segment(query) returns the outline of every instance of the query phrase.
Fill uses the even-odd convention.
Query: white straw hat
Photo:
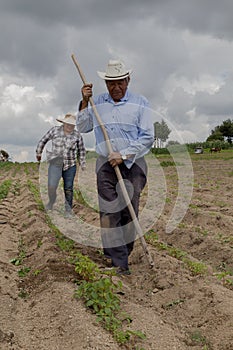
[[[118,60],[109,60],[108,64],[106,68],[106,72],[103,72],[97,71],[97,73],[100,77],[101,78],[105,80],[118,80],[123,79],[129,76],[132,72],[132,70],[127,70],[123,62]]]
[[[76,117],[74,115],[70,114],[66,114],[63,118],[57,118],[56,120],[63,123],[74,125],[76,125]]]

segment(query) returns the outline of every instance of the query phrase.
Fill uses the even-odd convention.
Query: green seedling
[[[18,272],[18,276],[20,277],[24,277],[30,272],[31,268],[29,267],[25,267],[21,268]]]

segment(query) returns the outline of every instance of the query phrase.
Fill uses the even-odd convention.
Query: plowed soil
[[[166,227],[176,201],[179,185],[176,167],[166,162],[170,159],[165,157],[157,160],[156,166],[165,162],[156,176],[158,183],[161,170],[166,183],[166,193],[163,207],[159,207],[159,213],[153,213],[157,218],[150,228],[158,237],[156,244],[146,243],[154,261],[154,268],[150,268],[139,239],[135,244],[135,248],[130,259],[131,276],[117,277],[123,284],[120,296],[122,310],[131,316],[132,321],[128,328],[146,333],[146,338],[137,340],[135,344],[121,346],[113,339],[112,335],[96,322],[96,316],[87,309],[82,300],[74,298],[77,275],[72,264],[68,262],[68,252],[60,249],[48,223],[48,214],[38,204],[32,190],[32,185],[39,187],[39,171],[36,163],[13,164],[0,167],[0,185],[6,180],[11,180],[12,184],[8,196],[0,201],[0,350],[80,350],[84,349],[107,350],[127,349],[136,350],[233,350],[233,344],[233,160],[233,151],[223,152],[216,154],[192,155],[193,182],[190,186],[191,200],[183,217],[172,232],[167,232]],[[92,209],[75,201],[73,210],[88,222],[98,226],[98,213]],[[104,264],[98,248],[83,245],[76,241],[76,249],[88,256],[102,268]],[[96,187],[91,170],[95,160],[89,160],[86,179],[91,189]],[[204,274],[197,269],[202,264],[206,268]],[[24,268],[29,268],[23,277],[19,272]],[[158,199],[158,193],[152,194],[154,201]],[[149,156],[147,161],[153,163],[153,156]],[[142,198],[142,206],[145,201],[146,192]],[[15,262],[21,257],[20,266]],[[182,170],[182,163],[178,166]]]

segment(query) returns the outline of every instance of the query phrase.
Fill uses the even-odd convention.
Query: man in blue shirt
[[[98,72],[98,75],[106,82],[107,92],[100,95],[94,98],[95,105],[108,135],[112,150],[110,154],[101,128],[91,108],[88,104],[89,99],[92,95],[92,84],[85,84],[82,88],[82,100],[79,105],[77,117],[77,127],[82,134],[94,130],[96,141],[96,151],[99,155],[96,165],[97,183],[100,212],[101,234],[104,252],[105,256],[111,260],[113,266],[117,268],[117,273],[122,274],[130,274],[128,263],[128,257],[133,250],[134,242],[136,235],[134,225],[129,211],[118,185],[118,180],[114,168],[118,165],[125,183],[133,207],[136,215],[138,218],[139,202],[140,195],[146,183],[147,167],[144,157],[149,151],[154,141],[154,130],[148,101],[144,96],[133,94],[128,90],[128,86],[130,79],[131,70],[127,70],[121,61],[114,60],[110,60],[108,64],[105,72]]]

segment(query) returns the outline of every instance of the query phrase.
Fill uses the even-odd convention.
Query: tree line
[[[221,144],[226,142],[232,145],[233,137],[233,120],[229,119],[222,121],[222,124],[218,125],[212,130],[211,129],[211,133],[207,138],[205,142],[210,145],[214,143],[221,143]],[[166,122],[162,119],[162,121],[160,122],[155,122],[154,125],[154,141],[155,139],[154,146],[156,148],[162,148],[164,144],[168,139],[171,131],[168,126]],[[168,145],[172,145],[179,144],[179,142],[175,141],[170,141],[169,140]]]
[[[225,141],[225,139],[226,139],[228,143],[232,144],[233,136],[233,120],[229,119],[226,120],[221,123],[223,124],[217,125],[212,131],[211,129],[211,133],[209,136],[206,141],[213,141],[217,140],[221,141]]]

